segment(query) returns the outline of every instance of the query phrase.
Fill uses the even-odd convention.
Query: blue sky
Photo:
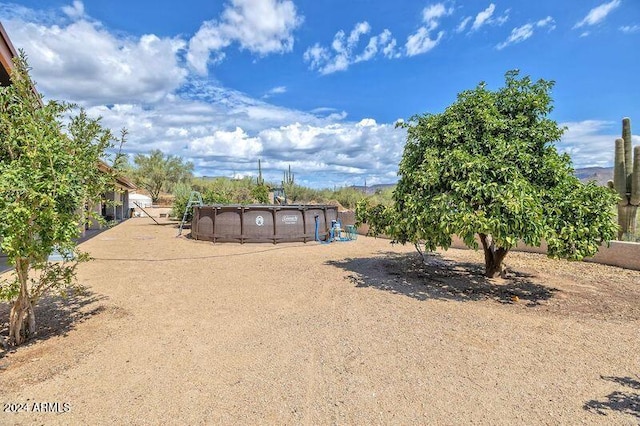
[[[557,147],[572,156],[575,167],[612,165],[614,140],[620,133],[620,120],[627,115],[640,124],[640,0],[441,1],[323,0],[133,1],[48,1],[0,2],[0,18],[15,46],[26,50],[38,89],[47,98],[71,101],[82,106],[117,133],[124,126],[130,131],[126,150],[131,154],[158,149],[193,160],[198,176],[254,176],[260,157],[267,180],[278,181],[290,164],[299,183],[317,187],[394,182],[405,139],[404,130],[394,128],[395,121],[420,113],[438,113],[455,100],[456,94],[486,80],[491,89],[502,86],[506,70],[519,69],[523,75],[555,81],[553,118],[569,129]]]

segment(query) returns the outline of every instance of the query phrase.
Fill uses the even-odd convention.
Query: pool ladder
[[[194,205],[202,206],[204,205],[202,197],[199,191],[191,191],[188,202],[185,209],[181,223],[179,229],[178,236],[180,236],[183,230],[184,225],[189,211]]]

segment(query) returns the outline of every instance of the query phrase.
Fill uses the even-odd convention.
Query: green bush
[[[259,203],[262,204],[268,204],[269,202],[269,188],[265,185],[256,185],[251,190],[253,198]]]
[[[182,219],[191,191],[201,192],[204,204],[269,204],[269,188],[277,185],[258,185],[250,176],[242,179],[236,179],[220,178],[212,179],[194,178],[190,184],[181,183],[176,185],[174,189],[175,198],[172,215],[178,219]],[[387,188],[376,191],[373,195],[368,196],[358,189],[351,187],[344,187],[336,190],[326,189],[319,190],[295,184],[284,185],[288,204],[302,204],[311,202],[322,204],[335,200],[348,209],[354,209],[361,200],[368,199],[374,204],[390,205],[392,201],[393,188]],[[187,217],[191,221],[191,211]]]
[[[174,201],[172,211],[172,216],[181,220],[183,216],[186,207],[192,190],[191,186],[185,183],[177,183],[174,187]],[[190,211],[188,214],[188,220],[191,220],[192,215]]]

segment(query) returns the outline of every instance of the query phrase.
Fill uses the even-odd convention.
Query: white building
[[[129,200],[129,209],[134,209],[138,207],[147,208],[152,206],[152,198],[146,195],[134,193],[130,193],[128,198]]]

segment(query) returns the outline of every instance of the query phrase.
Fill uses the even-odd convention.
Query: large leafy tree
[[[89,219],[85,212],[85,202],[100,196],[112,181],[112,177],[98,171],[98,163],[112,140],[111,134],[102,128],[97,120],[90,120],[83,111],[71,120],[66,133],[61,122],[71,106],[52,101],[43,103],[30,79],[25,57],[21,54],[16,60],[11,76],[11,86],[0,88],[0,219],[0,231],[1,249],[14,269],[11,279],[0,282],[0,298],[10,301],[9,339],[12,344],[20,344],[36,331],[36,320],[33,308],[38,299],[49,291],[62,291],[75,284],[75,271],[78,261],[88,258],[76,250],[74,241],[79,235],[83,221]],[[54,248],[65,254],[66,261],[53,263],[47,261]]]
[[[175,184],[187,181],[192,177],[193,165],[191,162],[185,162],[181,157],[170,155],[165,156],[160,150],[154,150],[147,154],[137,154],[134,158],[135,169],[134,172],[134,179],[136,184],[148,191],[154,202],[158,200],[161,191],[171,192]]]
[[[553,142],[559,140],[563,131],[548,115],[552,109],[551,90],[554,82],[542,80],[533,83],[529,77],[520,78],[517,70],[506,73],[506,86],[493,92],[483,83],[458,95],[457,100],[442,113],[416,116],[402,125],[407,130],[407,141],[399,168],[400,179],[394,194],[394,206],[367,206],[366,201],[359,204],[358,219],[370,223],[372,233],[384,233],[403,243],[424,244],[430,250],[451,245],[453,235],[458,235],[470,247],[478,248],[477,239],[481,243],[485,256],[486,276],[493,277],[502,272],[502,263],[509,250],[521,240],[528,245],[539,246],[544,239],[547,243],[549,256],[578,260],[596,253],[600,244],[615,238],[616,227],[611,213],[617,197],[610,189],[582,183],[574,176],[569,156],[558,154]]]

